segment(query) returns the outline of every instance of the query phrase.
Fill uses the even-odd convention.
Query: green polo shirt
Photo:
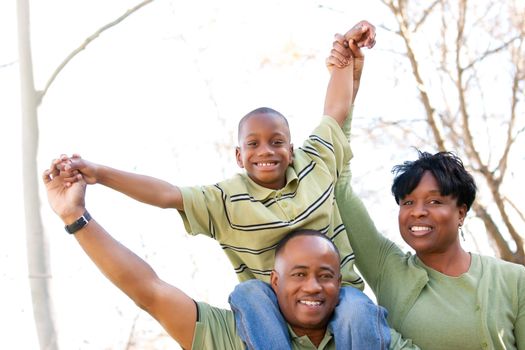
[[[205,349],[210,350],[219,349],[237,350],[245,350],[245,346],[236,332],[235,321],[232,311],[213,307],[206,303],[198,302],[198,312],[199,318],[196,324],[192,349],[199,350]],[[316,349],[321,350],[336,350],[335,343],[330,332],[327,331],[318,348],[313,344],[307,336],[299,337],[293,333],[289,325],[288,326],[292,343],[292,350]]]
[[[302,146],[294,152],[293,164],[288,167],[286,174],[286,184],[282,189],[276,190],[263,187],[255,183],[245,174],[240,174],[211,186],[182,187],[184,212],[180,212],[187,232],[191,234],[205,234],[217,240],[231,262],[240,281],[256,278],[268,282],[274,262],[274,250],[278,242],[291,231],[302,228],[321,231],[331,238],[341,253],[341,270],[344,285],[351,285],[360,289],[364,287],[362,279],[354,270],[354,255],[334,197],[334,187],[341,170],[351,157],[350,147],[341,128],[333,118],[324,115],[320,124]]]

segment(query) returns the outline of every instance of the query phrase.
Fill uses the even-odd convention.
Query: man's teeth
[[[420,231],[427,231],[431,230],[431,227],[421,226],[412,226],[411,229],[413,231],[419,232]]]
[[[312,301],[304,300],[300,300],[300,303],[310,306],[317,306],[321,305],[321,302],[319,301]]]
[[[258,163],[256,164],[261,167],[272,166],[276,164],[273,162],[266,162],[262,163]]]

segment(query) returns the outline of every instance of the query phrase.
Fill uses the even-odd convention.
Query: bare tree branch
[[[496,224],[491,217],[484,207],[479,204],[475,202],[472,207],[476,213],[476,214],[483,222],[487,231],[490,233],[490,236],[497,247],[501,258],[508,261],[513,261],[514,259],[512,251],[509,248],[507,243],[499,231]]]
[[[17,61],[19,60],[17,60],[3,64],[0,64],[0,69],[8,67],[13,65],[19,62]]]
[[[413,31],[416,32],[419,28],[425,21],[426,19],[432,12],[435,6],[441,3],[442,3],[443,0],[435,0],[423,13],[423,14],[419,21],[417,21],[414,27]]]
[[[522,38],[520,36],[516,36],[499,46],[493,49],[489,50],[487,50],[477,58],[471,62],[466,66],[462,69],[466,71],[471,68],[476,64],[482,61],[491,55],[499,52],[506,48],[515,41]]]
[[[511,206],[516,212],[523,222],[525,222],[525,215],[517,206],[514,202],[509,199],[510,198],[505,197],[504,200],[506,202],[510,204],[508,205],[512,205]]]
[[[141,8],[154,1],[155,0],[144,0],[133,8],[129,9],[122,15],[113,21],[107,24],[100,28],[91,35],[85,39],[83,43],[77,48],[70,53],[59,65],[54,71],[49,79],[46,84],[44,88],[39,94],[38,98],[37,105],[40,105],[43,98],[47,92],[49,88],[54,81],[58,75],[73,58],[83,50],[95,39],[101,34],[105,31],[118,24],[135,12]]]

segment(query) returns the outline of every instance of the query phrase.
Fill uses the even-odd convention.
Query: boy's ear
[[[290,166],[293,162],[294,151],[294,147],[292,143],[290,143],[290,160],[289,164]]]
[[[235,154],[236,160],[237,163],[240,168],[244,168],[241,155],[240,147],[237,146],[235,150]]]

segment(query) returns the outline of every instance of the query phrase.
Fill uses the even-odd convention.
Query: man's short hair
[[[319,231],[315,230],[307,229],[299,229],[293,231],[281,239],[277,245],[275,249],[275,258],[277,258],[290,240],[296,237],[303,236],[316,236],[326,240],[336,253],[340,261],[340,255],[339,251],[337,247],[329,237]]]

